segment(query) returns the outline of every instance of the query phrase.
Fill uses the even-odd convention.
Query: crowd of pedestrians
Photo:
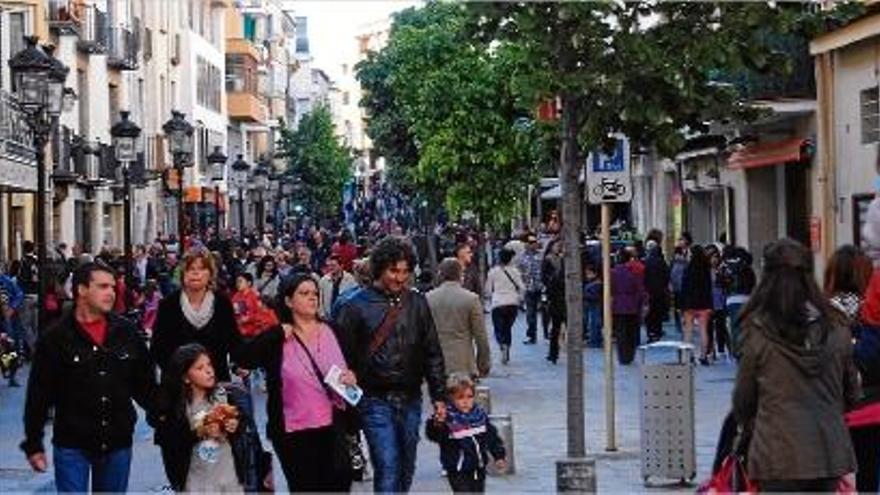
[[[349,225],[302,225],[281,235],[169,239],[138,247],[129,265],[119,252],[104,251],[94,256],[61,247],[50,265],[36,266],[32,245],[26,243],[23,258],[0,276],[0,304],[3,310],[0,366],[13,387],[22,361],[30,361],[23,448],[34,470],[48,469],[42,433],[54,408],[53,459],[58,490],[123,491],[127,488],[136,404],[146,411],[170,487],[176,491],[261,491],[272,485],[272,455],[277,456],[291,491],[347,491],[362,475],[367,451],[376,492],[406,492],[411,487],[421,429],[441,447],[441,464],[454,491],[484,491],[486,466],[493,461],[503,468],[506,451],[485,411],[474,403],[475,384],[493,368],[485,317],[488,312],[502,367],[517,357],[513,344],[546,345],[548,364],[557,364],[564,334],[579,331],[588,347],[614,346],[620,365],[632,364],[639,344],[673,339],[695,344],[702,367],[723,361],[739,367],[732,406],[719,443],[719,456],[742,455],[747,474],[765,490],[821,490],[836,487],[842,477],[854,474],[859,490],[877,491],[880,468],[880,273],[869,253],[880,252],[880,235],[866,235],[867,251],[844,245],[828,260],[822,290],[815,283],[811,253],[795,241],[781,240],[764,248],[758,265],[747,249],[723,241],[700,245],[683,232],[667,255],[662,231],[649,231],[643,240],[615,241],[610,281],[601,277],[601,256],[592,238],[582,244],[584,328],[566,329],[565,255],[557,216],[540,229],[490,239],[467,227],[451,224],[418,229],[411,208],[394,192],[384,189],[347,216]],[[263,445],[254,420],[253,393],[267,393],[265,434],[272,448]],[[38,329],[34,319],[40,275],[51,276],[50,292],[42,298],[49,325]],[[610,284],[612,342],[604,342],[603,292]],[[330,373],[343,385],[363,391],[355,405],[328,385]],[[513,324],[522,311],[526,320],[525,335],[513,336]],[[422,421],[422,389],[426,390],[434,413]]]

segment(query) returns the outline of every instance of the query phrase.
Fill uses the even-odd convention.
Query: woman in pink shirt
[[[282,324],[263,333],[245,345],[238,364],[244,368],[264,367],[267,375],[267,433],[281,464],[291,492],[346,492],[350,490],[351,480],[350,466],[344,462],[344,453],[336,452],[336,430],[334,423],[334,409],[345,409],[344,401],[324,386],[323,378],[334,364],[342,370],[341,381],[347,385],[356,385],[356,377],[347,367],[333,331],[318,315],[318,286],[309,275],[298,275],[282,288],[284,304],[279,313]]]

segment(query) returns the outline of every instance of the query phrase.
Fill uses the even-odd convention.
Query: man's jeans
[[[89,480],[91,472],[91,491],[96,493],[101,492],[123,493],[127,491],[132,454],[131,448],[125,448],[112,451],[105,454],[94,453],[79,449],[65,448],[55,446],[54,451],[55,484],[57,492],[77,492],[82,493],[89,492]]]
[[[525,295],[527,331],[527,338],[534,342],[537,338],[537,320],[538,308],[541,297],[541,291],[527,291]]]
[[[359,405],[363,430],[369,446],[370,458],[374,468],[374,493],[392,493],[409,491],[413,479],[421,420],[422,398],[406,401],[395,398],[384,399],[364,396]]]
[[[599,348],[603,347],[603,323],[602,306],[597,303],[592,304],[588,304],[584,306],[584,327],[585,325],[584,341],[588,347],[595,348]]]

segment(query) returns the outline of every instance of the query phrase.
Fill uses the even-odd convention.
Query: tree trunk
[[[579,173],[581,168],[577,162],[577,122],[576,107],[572,95],[562,95],[562,118],[561,123],[562,141],[560,161],[560,172],[565,278],[567,344],[567,409],[568,455],[571,459],[585,456],[584,392],[584,369],[582,356],[583,342],[582,268],[581,257],[581,210],[582,196],[579,180]]]

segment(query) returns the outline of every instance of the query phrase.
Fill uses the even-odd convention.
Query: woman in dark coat
[[[207,249],[198,248],[188,252],[181,261],[182,273],[182,290],[172,292],[160,302],[152,338],[150,351],[162,374],[163,389],[168,379],[165,373],[172,355],[180,346],[197,342],[209,350],[218,382],[229,382],[231,378],[229,360],[234,360],[241,346],[241,339],[237,326],[232,305],[227,297],[212,290],[217,273],[215,259]],[[156,426],[156,442],[162,449],[167,475],[171,472],[173,462],[166,458],[165,443],[174,441],[174,434],[162,419],[163,415],[167,419],[169,414],[160,414],[160,418],[153,418]]]
[[[700,363],[708,366],[709,336],[708,331],[713,305],[711,269],[709,261],[703,248],[698,245],[691,247],[691,255],[690,260],[684,272],[682,282],[682,299],[680,307],[683,313],[683,341],[692,344],[693,325],[696,320],[700,333],[701,356]]]
[[[733,396],[733,405],[737,423],[751,429],[751,438],[748,450],[748,474],[765,492],[802,491],[834,492],[839,478],[856,470],[856,461],[844,417],[844,411],[856,401],[858,390],[850,332],[845,318],[833,308],[814,280],[811,253],[797,242],[785,238],[765,248],[763,277],[742,313],[743,331],[742,353]]]
[[[548,246],[542,264],[542,281],[546,291],[547,299],[547,309],[551,324],[550,331],[550,345],[547,360],[554,364],[557,362],[559,353],[559,339],[562,325],[565,321],[566,314],[565,295],[565,277],[563,261],[563,245],[561,240],[554,240]]]

